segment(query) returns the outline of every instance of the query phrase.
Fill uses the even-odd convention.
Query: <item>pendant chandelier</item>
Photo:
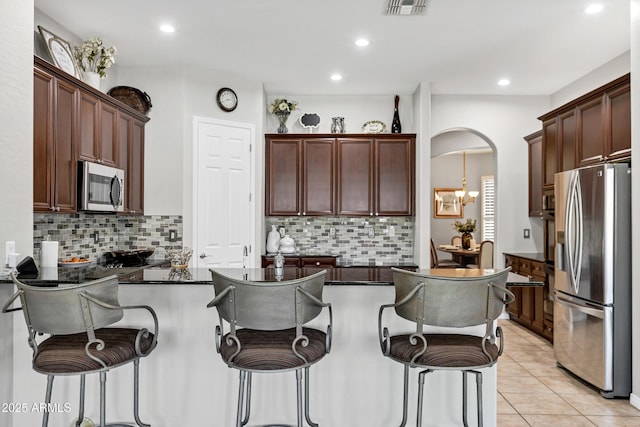
[[[462,189],[455,191],[455,195],[458,199],[461,205],[464,206],[469,203],[474,203],[475,199],[479,194],[479,191],[473,191],[475,190],[468,191],[468,197],[467,199],[466,178],[466,153],[467,152],[463,151],[463,172],[462,185]]]

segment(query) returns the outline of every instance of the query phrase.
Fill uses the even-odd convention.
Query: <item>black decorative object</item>
[[[394,110],[394,114],[392,123],[391,128],[391,133],[401,133],[401,125],[399,117],[398,107],[399,101],[399,97],[397,94],[395,97]]]
[[[36,278],[38,275],[38,269],[32,257],[28,256],[21,260],[16,267],[16,268],[21,278]]]
[[[321,120],[320,116],[316,113],[303,113],[299,119],[299,121],[302,127],[307,128],[311,131],[311,128],[318,128],[319,124],[320,124]]]

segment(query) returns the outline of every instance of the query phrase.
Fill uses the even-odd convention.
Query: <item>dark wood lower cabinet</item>
[[[332,256],[310,256],[286,255],[284,264],[285,266],[302,267],[336,268],[337,257]],[[274,267],[274,256],[270,255],[263,255],[261,260],[262,268]]]
[[[509,287],[516,297],[515,301],[508,305],[506,310],[509,315],[511,320],[515,321],[547,339],[552,341],[553,337],[553,314],[545,312],[545,305],[549,303],[548,298],[549,286],[546,274],[544,272],[544,263],[538,260],[537,254],[531,254],[535,259],[527,258],[510,254],[505,254],[505,266],[511,266],[514,273],[529,277],[533,280],[544,282],[544,287]]]

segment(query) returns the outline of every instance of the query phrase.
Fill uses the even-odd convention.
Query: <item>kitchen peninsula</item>
[[[237,376],[235,371],[228,369],[215,352],[214,329],[217,313],[205,307],[214,294],[209,271],[205,269],[188,269],[191,279],[169,278],[170,268],[152,267],[142,270],[144,278],[121,284],[119,291],[121,305],[147,304],[156,311],[159,319],[158,349],[141,366],[141,416],[156,427],[197,424],[214,416],[217,425],[232,425],[235,414]],[[390,365],[380,352],[376,328],[379,307],[394,300],[394,287],[388,286],[325,286],[323,299],[333,305],[334,325],[332,351],[317,369],[311,371],[311,415],[322,425],[365,427],[373,426],[384,427],[398,423],[401,418],[402,367]],[[295,376],[291,375],[257,375],[253,384],[256,398],[252,410],[252,418],[256,423],[286,422],[295,418]],[[428,411],[431,425],[451,425],[461,412],[461,391],[459,374],[452,372],[440,372],[428,379],[424,411]],[[16,385],[15,400],[39,403],[46,378],[31,371],[31,352],[23,342],[26,335],[22,322],[16,322],[14,337],[16,357],[14,370],[21,373],[21,383]],[[113,419],[126,419],[130,411],[132,396],[129,373],[115,370],[110,374],[108,389],[109,410]],[[52,416],[51,427],[69,426],[76,409],[76,382],[71,378],[58,378],[53,401],[72,403],[72,413]],[[485,425],[496,425],[496,367],[484,370]],[[88,398],[86,414],[91,417],[98,412],[92,392],[97,389],[97,379],[89,377],[87,381]],[[16,414],[17,425],[38,425],[41,413]],[[248,274],[272,274],[274,269],[237,269]],[[284,277],[301,272],[296,268],[285,268]],[[402,329],[407,324],[395,319],[392,326]],[[475,399],[470,399],[470,413],[475,411]],[[350,270],[359,267],[347,267],[333,272]],[[470,274],[471,269],[460,269],[465,274]],[[414,411],[414,402],[410,402],[410,411]],[[412,377],[410,387],[417,386]],[[12,286],[1,282],[0,286]],[[175,396],[190,396],[184,399]]]

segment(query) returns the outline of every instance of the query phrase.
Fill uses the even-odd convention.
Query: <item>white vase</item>
[[[266,249],[267,253],[276,253],[278,250],[281,238],[280,234],[277,229],[275,225],[272,225],[272,230],[268,234],[267,242],[266,245]]]
[[[87,71],[83,72],[83,81],[93,87],[99,90],[100,90],[100,75],[96,72]]]
[[[279,250],[284,254],[288,254],[295,253],[295,241],[289,235],[285,235],[285,237],[280,240]]]

